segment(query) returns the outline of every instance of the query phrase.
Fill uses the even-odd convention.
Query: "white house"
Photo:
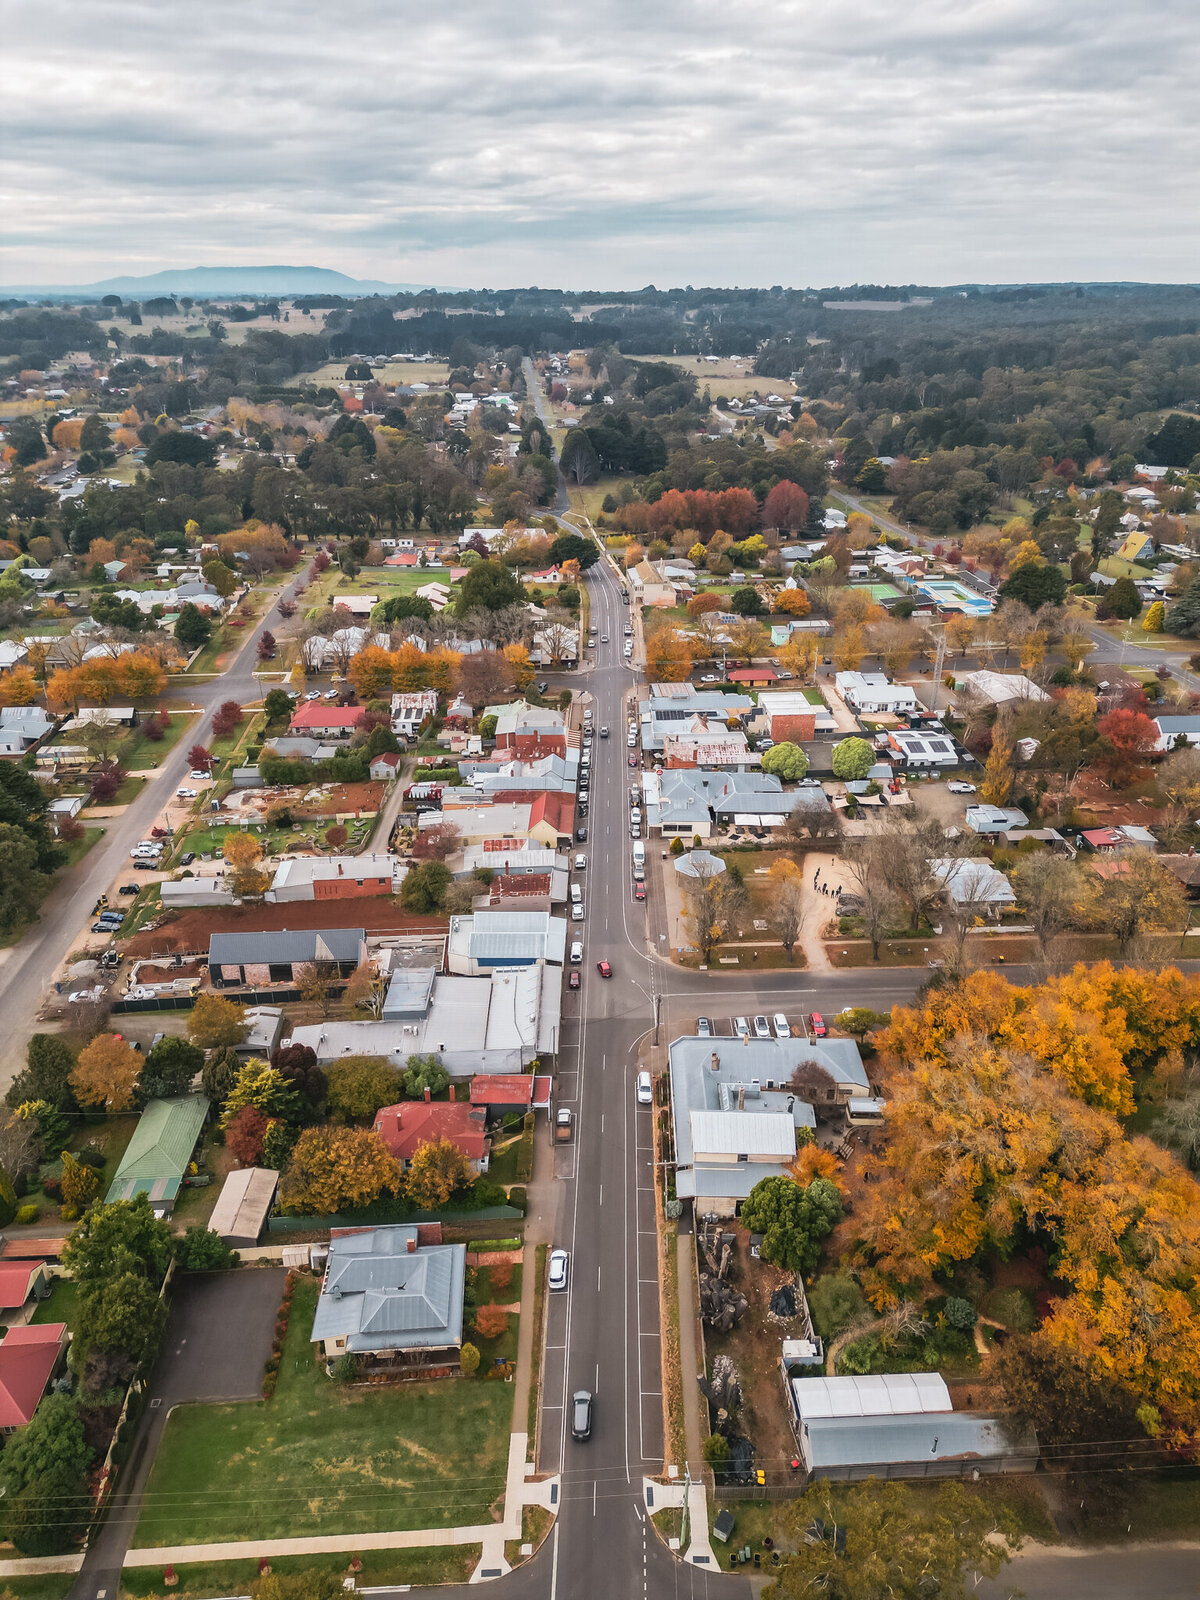
[[[847,705],[857,714],[888,714],[902,716],[917,711],[919,703],[915,692],[911,686],[891,683],[883,673],[839,672],[835,675],[835,689]]]
[[[415,738],[423,723],[436,715],[438,704],[437,690],[426,689],[407,693],[397,692],[393,694],[390,709],[393,731],[398,737]]]

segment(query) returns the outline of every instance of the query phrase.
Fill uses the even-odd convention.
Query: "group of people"
[[[814,872],[813,885],[814,889],[818,889],[823,895],[837,897],[841,891],[841,887],[829,884],[822,884],[820,881],[820,870],[819,868]]]

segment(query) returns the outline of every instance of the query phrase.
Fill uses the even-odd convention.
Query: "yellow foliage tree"
[[[1012,763],[1014,747],[1007,719],[1001,718],[996,723],[993,730],[992,745],[986,763],[980,789],[980,797],[985,803],[998,806],[1006,806],[1011,795],[1014,778]]]
[[[857,671],[866,652],[866,641],[863,628],[856,623],[842,628],[835,636],[832,649],[832,661],[835,668],[840,671]]]
[[[694,663],[690,642],[674,628],[664,627],[654,631],[646,640],[646,674],[651,682],[681,682],[687,679]]]
[[[33,705],[37,695],[37,684],[33,672],[29,667],[21,665],[14,668],[0,678],[0,706],[12,707]]]
[[[473,1180],[470,1166],[461,1150],[450,1139],[442,1138],[420,1145],[410,1162],[405,1177],[406,1198],[419,1210],[434,1211],[445,1205],[455,1191],[469,1186]]]
[[[116,1034],[109,1033],[98,1035],[82,1050],[70,1075],[70,1083],[81,1105],[98,1107],[110,1111],[125,1111],[133,1104],[134,1094],[142,1065],[141,1056]]]
[[[512,669],[515,686],[518,692],[523,693],[534,680],[535,674],[528,650],[523,644],[515,643],[504,647],[502,653]]]
[[[376,1132],[366,1128],[324,1126],[305,1129],[298,1138],[281,1185],[281,1200],[286,1210],[303,1214],[335,1213],[370,1205],[384,1194],[398,1192],[402,1184],[401,1168]]]

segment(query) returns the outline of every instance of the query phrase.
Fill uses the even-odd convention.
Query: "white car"
[[[571,919],[575,921],[583,920],[584,916],[584,908],[582,904],[576,904],[572,906],[571,915]]]
[[[609,643],[609,637],[607,633],[601,635],[601,642],[605,643]]]
[[[738,1016],[733,1019],[734,1034],[737,1038],[747,1038],[750,1034],[750,1027],[747,1019],[743,1016]]]
[[[209,780],[211,776],[211,772],[199,769],[193,769],[189,771],[188,776],[190,780],[195,781],[205,782]]]
[[[586,869],[587,860],[586,855],[580,853],[575,856],[574,861],[574,870],[581,872]]]
[[[556,1249],[550,1252],[549,1261],[548,1287],[552,1292],[567,1290],[569,1275],[569,1253],[562,1249]]]
[[[177,790],[176,797],[182,799],[191,799],[197,797],[197,791],[189,787],[182,787]]]
[[[636,1081],[636,1100],[639,1105],[651,1105],[653,1101],[653,1092],[650,1072],[644,1069],[638,1073]]]
[[[321,698],[321,691],[314,689],[305,693],[304,697],[305,701],[314,701]]]
[[[717,675],[710,673],[702,676],[700,680],[703,683],[715,683],[720,681]]]
[[[637,744],[637,735],[631,732],[627,738],[627,747],[631,749],[636,748]]]
[[[754,1018],[753,1027],[755,1037],[759,1039],[770,1039],[772,1035],[770,1023],[765,1015],[759,1015]]]
[[[972,794],[976,793],[976,786],[972,783],[960,780],[948,783],[948,792],[954,794]]]
[[[68,996],[68,1003],[84,1003],[100,999],[104,993],[103,985],[98,985],[92,988],[70,992]]]
[[[632,654],[632,641],[627,641],[625,645],[623,654],[627,658],[631,658]]]
[[[775,1037],[779,1039],[789,1038],[791,1034],[791,1027],[785,1014],[777,1013],[773,1018]]]

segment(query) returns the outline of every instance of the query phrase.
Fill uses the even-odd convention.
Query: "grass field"
[[[85,856],[104,835],[105,831],[103,827],[94,826],[85,828],[83,835],[79,838],[70,842],[66,846],[68,867],[73,867]]]
[[[134,1540],[140,1546],[291,1536],[299,1531],[297,1515],[302,1513],[303,1531],[314,1534],[357,1533],[466,1525],[490,1521],[504,1487],[513,1394],[506,1384],[484,1379],[435,1381],[364,1390],[342,1388],[316,1368],[309,1336],[317,1294],[316,1283],[302,1280],[296,1290],[276,1395],[271,1400],[249,1405],[181,1406],[167,1421]]]
[[[156,742],[147,739],[139,728],[134,729],[114,753],[127,770],[142,770],[159,767],[166,756],[194,724],[199,713],[189,712],[171,712],[169,725],[162,739]]]
[[[750,362],[725,358],[713,361],[700,357],[664,355],[636,357],[637,362],[667,362],[692,374],[698,379],[701,393],[707,384],[713,395],[723,394],[730,398],[744,398],[755,391],[761,394],[774,393],[788,398],[795,393],[795,387],[789,380],[754,376]]]
[[[448,383],[450,368],[446,362],[389,361],[381,364],[370,363],[375,379],[387,385],[425,383],[433,387],[445,387]],[[292,380],[295,384],[306,383],[340,386],[351,382],[345,378],[347,361],[329,362]],[[399,342],[403,342],[402,323],[397,328]],[[231,334],[234,325],[229,325]]]
[[[363,1550],[358,1552],[363,1564],[357,1580],[361,1586],[422,1585],[466,1582],[482,1556],[480,1544],[458,1546],[417,1548],[409,1550]],[[195,1600],[244,1594],[259,1575],[257,1560],[187,1564],[176,1567],[179,1586],[176,1592]],[[340,1576],[348,1572],[350,1556],[339,1554],[271,1558],[271,1571],[280,1575],[330,1573]],[[126,1567],[122,1574],[120,1594],[123,1600],[150,1600],[164,1592],[162,1567]],[[46,1591],[47,1597],[67,1594],[67,1588]],[[43,1593],[26,1589],[29,1580],[22,1580],[22,1593]]]

